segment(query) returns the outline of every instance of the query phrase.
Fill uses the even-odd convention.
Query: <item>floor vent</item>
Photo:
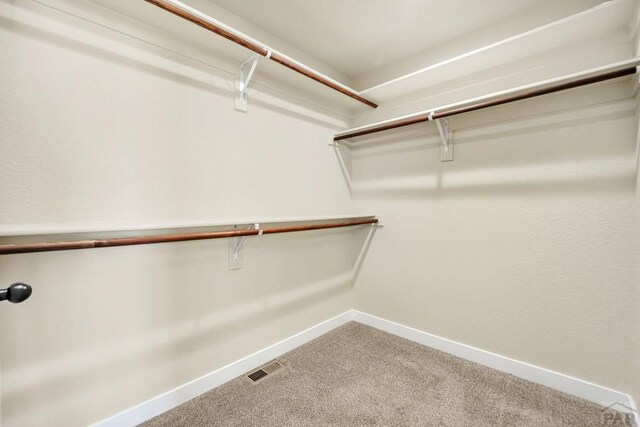
[[[256,371],[248,375],[248,376],[251,380],[255,382],[259,380],[268,375],[268,373],[262,369],[260,369]]]
[[[248,376],[254,383],[261,379],[271,374],[272,374],[280,369],[286,365],[278,361],[273,361],[248,375]]]

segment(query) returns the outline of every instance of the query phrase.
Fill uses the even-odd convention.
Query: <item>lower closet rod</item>
[[[40,252],[98,248],[175,242],[236,237],[264,234],[272,234],[327,229],[372,224],[378,223],[378,219],[374,217],[336,222],[305,225],[266,228],[262,229],[253,229],[205,232],[143,236],[120,238],[85,240],[74,241],[0,245],[0,255],[18,254]]]

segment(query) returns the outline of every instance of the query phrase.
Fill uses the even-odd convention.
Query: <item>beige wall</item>
[[[173,38],[148,29],[135,35],[162,48],[29,2],[0,1],[0,211],[0,225],[5,231],[15,227],[73,228],[253,218],[327,215],[349,212],[371,212],[381,215],[386,227],[376,234],[354,290],[353,270],[367,231],[328,231],[264,237],[246,242],[243,270],[227,270],[227,240],[0,257],[0,285],[22,280],[34,285],[34,296],[23,305],[4,304],[0,310],[0,377],[3,426],[84,425],[135,405],[353,307],[438,335],[627,392],[640,399],[638,343],[640,295],[638,283],[638,207],[636,161],[637,116],[631,81],[602,85],[466,115],[451,120],[455,144],[455,162],[441,164],[435,127],[429,124],[361,140],[344,161],[351,169],[351,198],[338,161],[326,142],[349,123],[343,109],[310,101],[262,78],[252,89],[248,115],[232,111],[232,90],[236,63],[181,45]],[[360,123],[490,91],[517,83],[504,80],[480,85],[483,74],[464,80],[466,93],[442,88],[431,98],[398,100],[389,108],[355,118]],[[121,30],[142,31],[128,20],[109,17],[107,23]],[[624,56],[627,46],[607,53],[611,60]]]
[[[635,242],[638,248],[640,245],[640,106],[638,94],[636,92],[636,115],[638,122],[638,128],[636,138],[636,199],[635,224],[636,238]],[[634,383],[631,392],[637,407],[640,400],[640,332],[636,332],[632,339],[635,344],[635,352],[634,356],[635,364],[632,368],[634,372],[632,376]],[[635,266],[636,270],[635,291],[635,299],[636,303],[635,310],[635,324],[640,326],[640,249],[637,249]]]
[[[281,95],[276,98],[264,87],[252,88],[248,115],[233,110],[232,76],[191,61],[30,2],[1,2],[0,26],[0,190],[0,224],[4,230],[44,223],[63,228],[129,224],[151,224],[243,218],[313,216],[345,213],[350,207],[350,198],[332,149],[325,144],[344,121],[332,114]],[[29,301],[19,305],[3,304],[0,310],[0,347],[3,426],[62,426],[85,425],[131,407],[352,308],[352,270],[367,231],[346,229],[250,238],[244,245],[244,269],[228,272],[226,240],[0,257],[0,284],[24,281],[33,285],[34,293]]]
[[[636,291],[637,285],[636,195],[635,146],[637,125],[631,80],[557,94],[451,118],[450,126],[454,133],[454,162],[440,163],[437,130],[430,123],[357,141],[352,152],[353,197],[360,208],[373,210],[384,218],[385,230],[377,235],[356,287],[356,308],[440,336],[626,392],[632,391],[636,354],[632,337],[638,334]]]
[[[636,137],[636,212],[635,220],[636,228],[636,244],[638,248],[636,262],[636,302],[635,313],[636,315],[635,324],[640,326],[640,93],[636,90],[635,98],[636,100],[636,116],[638,127]],[[634,356],[635,364],[633,373],[634,385],[632,390],[632,394],[637,406],[640,402],[640,333],[635,333],[631,340],[636,343],[636,352]],[[640,52],[640,30],[635,35],[635,53],[637,56]],[[636,28],[640,28],[640,10],[636,10]]]

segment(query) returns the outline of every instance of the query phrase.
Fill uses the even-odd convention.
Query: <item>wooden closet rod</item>
[[[636,65],[629,67],[548,87],[530,90],[521,93],[489,100],[485,100],[470,104],[443,110],[417,114],[399,120],[386,122],[376,125],[339,134],[334,137],[334,141],[338,141],[388,130],[420,123],[478,110],[539,96],[574,88],[621,77],[631,75],[637,72]]]
[[[350,97],[373,108],[378,108],[377,104],[362,97],[354,90],[349,88],[326,76],[313,70],[294,60],[238,32],[214,19],[187,6],[176,0],[144,0],[150,3],[204,28],[254,52],[301,74]]]
[[[272,234],[316,230],[374,224],[378,223],[378,219],[374,217],[360,219],[336,221],[336,222],[294,226],[276,227],[261,229],[252,229],[172,234],[118,238],[83,240],[60,242],[53,242],[0,245],[0,255],[18,254],[82,249],[164,243],[199,240],[249,236],[263,234]]]

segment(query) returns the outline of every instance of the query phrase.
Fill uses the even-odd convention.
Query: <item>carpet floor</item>
[[[480,427],[511,426],[603,426],[600,406],[551,389],[441,352],[355,322],[350,322],[278,358],[286,366],[254,383],[244,375],[146,422],[143,426],[320,426],[476,426]]]

